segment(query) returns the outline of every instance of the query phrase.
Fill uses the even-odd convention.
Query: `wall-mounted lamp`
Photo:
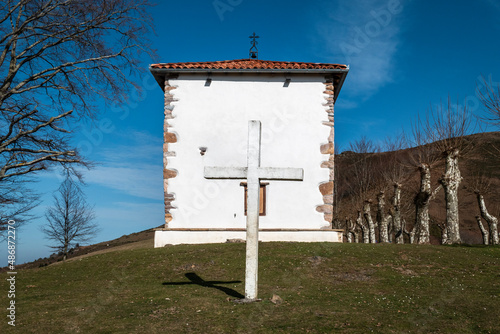
[[[207,150],[207,147],[199,147],[201,157],[202,156],[204,156]]]

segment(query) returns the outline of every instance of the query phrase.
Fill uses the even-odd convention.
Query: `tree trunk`
[[[476,194],[481,214],[482,218],[488,223],[490,235],[491,243],[493,245],[498,245],[499,243],[498,224],[498,219],[489,213],[486,207],[486,206],[483,195],[481,193],[477,192],[476,193]],[[482,223],[479,227],[481,228]]]
[[[440,181],[445,191],[446,213],[447,244],[460,244],[461,242],[459,222],[458,193],[459,186],[462,179],[458,165],[459,149],[451,149],[446,154],[446,163],[445,172]]]
[[[438,224],[438,226],[441,230],[441,244],[446,245],[444,244],[448,244],[448,237],[447,230],[446,226],[442,226],[441,224]]]
[[[404,239],[401,221],[401,185],[398,183],[394,183],[394,194],[392,200],[392,208],[391,212],[393,229],[395,234],[395,239],[397,244],[404,244]]]
[[[389,215],[388,218],[388,241],[389,243],[393,243],[394,242],[393,238],[394,228],[393,223],[393,219],[392,215]]]
[[[355,229],[353,233],[354,237],[354,243],[359,243],[359,234]]]
[[[347,238],[348,243],[353,243],[353,242],[357,243],[358,241],[358,237],[356,231],[356,225],[352,220],[351,218],[346,218],[346,222]],[[354,236],[354,240],[353,238]]]
[[[358,211],[358,216],[356,220],[356,223],[360,228],[362,232],[363,239],[363,243],[369,243],[370,239],[369,238],[369,233],[368,229],[364,223],[362,218],[361,211]]]
[[[371,207],[370,209],[371,200],[367,200],[364,204],[363,209],[363,214],[366,221],[368,225],[369,231],[369,242],[372,243],[376,243],[375,229],[375,225],[372,218],[371,213]]]
[[[415,198],[416,216],[415,224],[412,231],[416,236],[418,244],[430,244],[429,220],[429,207],[430,199],[432,195],[431,188],[431,175],[429,165],[425,164],[421,164],[419,167],[420,175],[420,188],[419,192]]]
[[[353,242],[352,237],[352,222],[351,220],[346,218],[345,222],[346,230],[346,239],[348,243],[352,243]]]
[[[412,230],[409,232],[408,232],[406,227],[406,223],[403,219],[403,228],[406,234],[408,235],[410,245],[415,243],[416,235],[418,230],[417,229],[415,225]]]
[[[68,242],[65,242],[63,250],[63,260],[64,262],[67,258],[68,250],[68,244],[69,246]]]
[[[481,216],[476,216],[476,219],[479,227],[482,234],[483,239],[483,243],[484,245],[488,245],[489,243],[489,234],[488,230],[484,227],[481,220]]]
[[[385,211],[385,195],[383,191],[382,191],[378,194],[377,199],[378,203],[377,208],[377,220],[379,227],[380,242],[384,243],[388,243],[389,241],[388,230],[388,220],[389,222],[388,216]]]
[[[352,236],[350,231],[347,231],[346,235],[346,239],[348,243],[352,243]]]

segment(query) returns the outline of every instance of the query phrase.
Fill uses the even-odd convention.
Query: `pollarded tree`
[[[146,35],[150,29],[151,21],[146,11],[148,0],[4,0],[0,6],[0,183],[7,179],[12,179],[44,170],[54,165],[85,164],[85,160],[70,143],[71,120],[93,119],[97,112],[97,101],[127,101],[128,89],[134,85],[131,76],[140,69],[139,63],[145,54],[151,54],[148,48]]]
[[[404,238],[403,234],[404,228],[401,215],[401,200],[402,184],[406,182],[410,171],[406,163],[408,151],[404,149],[408,147],[406,137],[402,132],[394,137],[385,139],[384,150],[383,167],[381,171],[385,185],[388,189],[392,184],[393,192],[390,209],[388,211],[389,217],[385,211],[385,193],[382,189],[378,196],[378,207],[377,220],[379,225],[381,242],[390,242],[393,236],[388,233],[389,221],[393,227],[391,228],[395,235],[396,243],[400,244],[404,243]]]
[[[431,182],[431,168],[436,167],[441,157],[432,145],[433,138],[427,134],[427,129],[431,127],[428,114],[425,120],[419,116],[416,121],[412,126],[412,136],[411,141],[415,147],[411,152],[411,162],[417,169],[419,173],[419,185],[415,193],[413,200],[415,207],[415,221],[411,233],[411,239],[415,240],[418,244],[430,244],[430,222],[429,209],[430,203],[443,186],[440,185],[434,188]]]
[[[362,210],[364,218],[368,227],[367,228],[370,243],[376,243],[376,224],[372,217],[371,210],[372,197],[375,195],[375,188],[380,182],[379,160],[374,159],[375,153],[380,152],[380,148],[373,144],[373,142],[365,137],[360,139],[349,145],[349,149],[356,154],[350,154],[350,159],[346,173],[348,178],[348,183],[353,195],[356,200],[358,209]]]
[[[481,216],[488,224],[489,230],[489,235],[490,241],[492,245],[496,245],[500,244],[499,238],[498,225],[498,218],[492,215],[488,210],[483,196],[481,192],[476,192],[476,196],[480,210]],[[486,240],[488,240],[488,236],[483,230],[480,225],[482,233]],[[478,224],[480,221],[479,216],[475,219],[478,219]],[[484,243],[487,244],[489,243]]]
[[[376,218],[379,229],[379,238],[381,243],[389,243],[389,222],[390,216],[386,213],[385,206],[385,192],[381,190],[377,196],[377,214]]]
[[[434,122],[434,128],[428,130],[428,135],[434,137],[435,145],[444,158],[445,162],[445,171],[439,181],[443,188],[445,194],[446,212],[446,223],[448,243],[453,244],[457,244],[461,243],[459,219],[459,211],[458,190],[462,179],[459,167],[459,158],[465,154],[471,147],[471,142],[464,136],[469,135],[472,129],[471,116],[466,106],[460,107],[459,105],[453,106],[449,100],[446,108],[440,106],[432,113]]]
[[[359,140],[350,144],[349,151],[345,151],[336,157],[336,172],[335,203],[335,214],[338,220],[350,221],[348,220],[356,221],[356,226],[360,228],[363,234],[363,241],[370,240],[370,235],[369,230],[373,231],[371,239],[375,243],[375,228],[373,224],[370,228],[366,227],[361,214],[355,215],[357,211],[361,212],[364,206],[364,201],[370,197],[372,185],[376,176],[372,167],[373,161],[372,157],[376,149],[372,142],[363,137]]]
[[[465,188],[471,193],[475,195],[478,204],[479,214],[476,218],[483,237],[483,243],[486,244],[498,245],[500,242],[498,227],[498,218],[494,215],[488,209],[487,201],[485,200],[484,195],[491,194],[495,188],[492,184],[492,181],[497,174],[498,162],[498,155],[489,151],[489,144],[487,148],[478,147],[477,151],[479,158],[474,159],[470,158],[467,162],[469,165]],[[487,222],[487,228],[484,227],[482,223],[481,218]],[[491,199],[489,202],[491,209]]]
[[[442,104],[436,108],[431,108],[424,121],[419,119],[414,129],[416,141],[420,147],[420,151],[424,150],[429,151],[421,156],[433,163],[424,162],[419,165],[421,176],[421,189],[415,200],[417,211],[417,222],[420,218],[420,225],[414,226],[421,229],[419,243],[428,243],[428,203],[439,189],[432,191],[430,185],[430,166],[438,161],[444,161],[445,170],[439,180],[445,194],[447,243],[454,244],[461,243],[459,223],[458,190],[462,179],[459,167],[459,158],[465,154],[470,147],[470,142],[466,137],[472,130],[471,116],[468,111],[467,107],[460,107],[458,103],[454,106],[449,99],[446,108]]]
[[[98,229],[97,224],[94,223],[95,215],[92,207],[87,204],[84,194],[77,183],[68,176],[58,189],[56,196],[54,194],[54,206],[47,209],[45,216],[47,220],[47,224],[41,228],[42,232],[46,235],[47,239],[54,241],[56,245],[51,247],[63,252],[63,259],[66,259],[69,250],[73,244],[87,242],[97,235]]]

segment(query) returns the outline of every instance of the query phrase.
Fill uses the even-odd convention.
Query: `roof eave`
[[[349,70],[349,66],[347,64],[346,68],[328,69],[218,69],[180,68],[176,69],[168,68],[157,68],[149,67],[150,71],[153,75],[161,88],[164,89],[164,81],[166,76],[175,76],[184,73],[191,73],[195,74],[204,73],[208,74],[219,73],[232,73],[230,74],[247,73],[272,74],[309,74],[330,75],[339,74],[341,75],[339,83],[335,89],[334,98],[336,100]]]

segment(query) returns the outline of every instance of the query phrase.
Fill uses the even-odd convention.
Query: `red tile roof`
[[[309,69],[347,69],[348,66],[340,64],[312,63],[300,62],[267,61],[263,60],[245,59],[241,59],[239,60],[216,61],[212,62],[193,62],[171,63],[152,64],[150,67],[153,69],[198,69],[202,70],[209,69],[215,69],[222,70],[227,69],[232,70],[245,69],[262,69],[277,70],[275,69],[283,70],[290,69],[294,70]]]

